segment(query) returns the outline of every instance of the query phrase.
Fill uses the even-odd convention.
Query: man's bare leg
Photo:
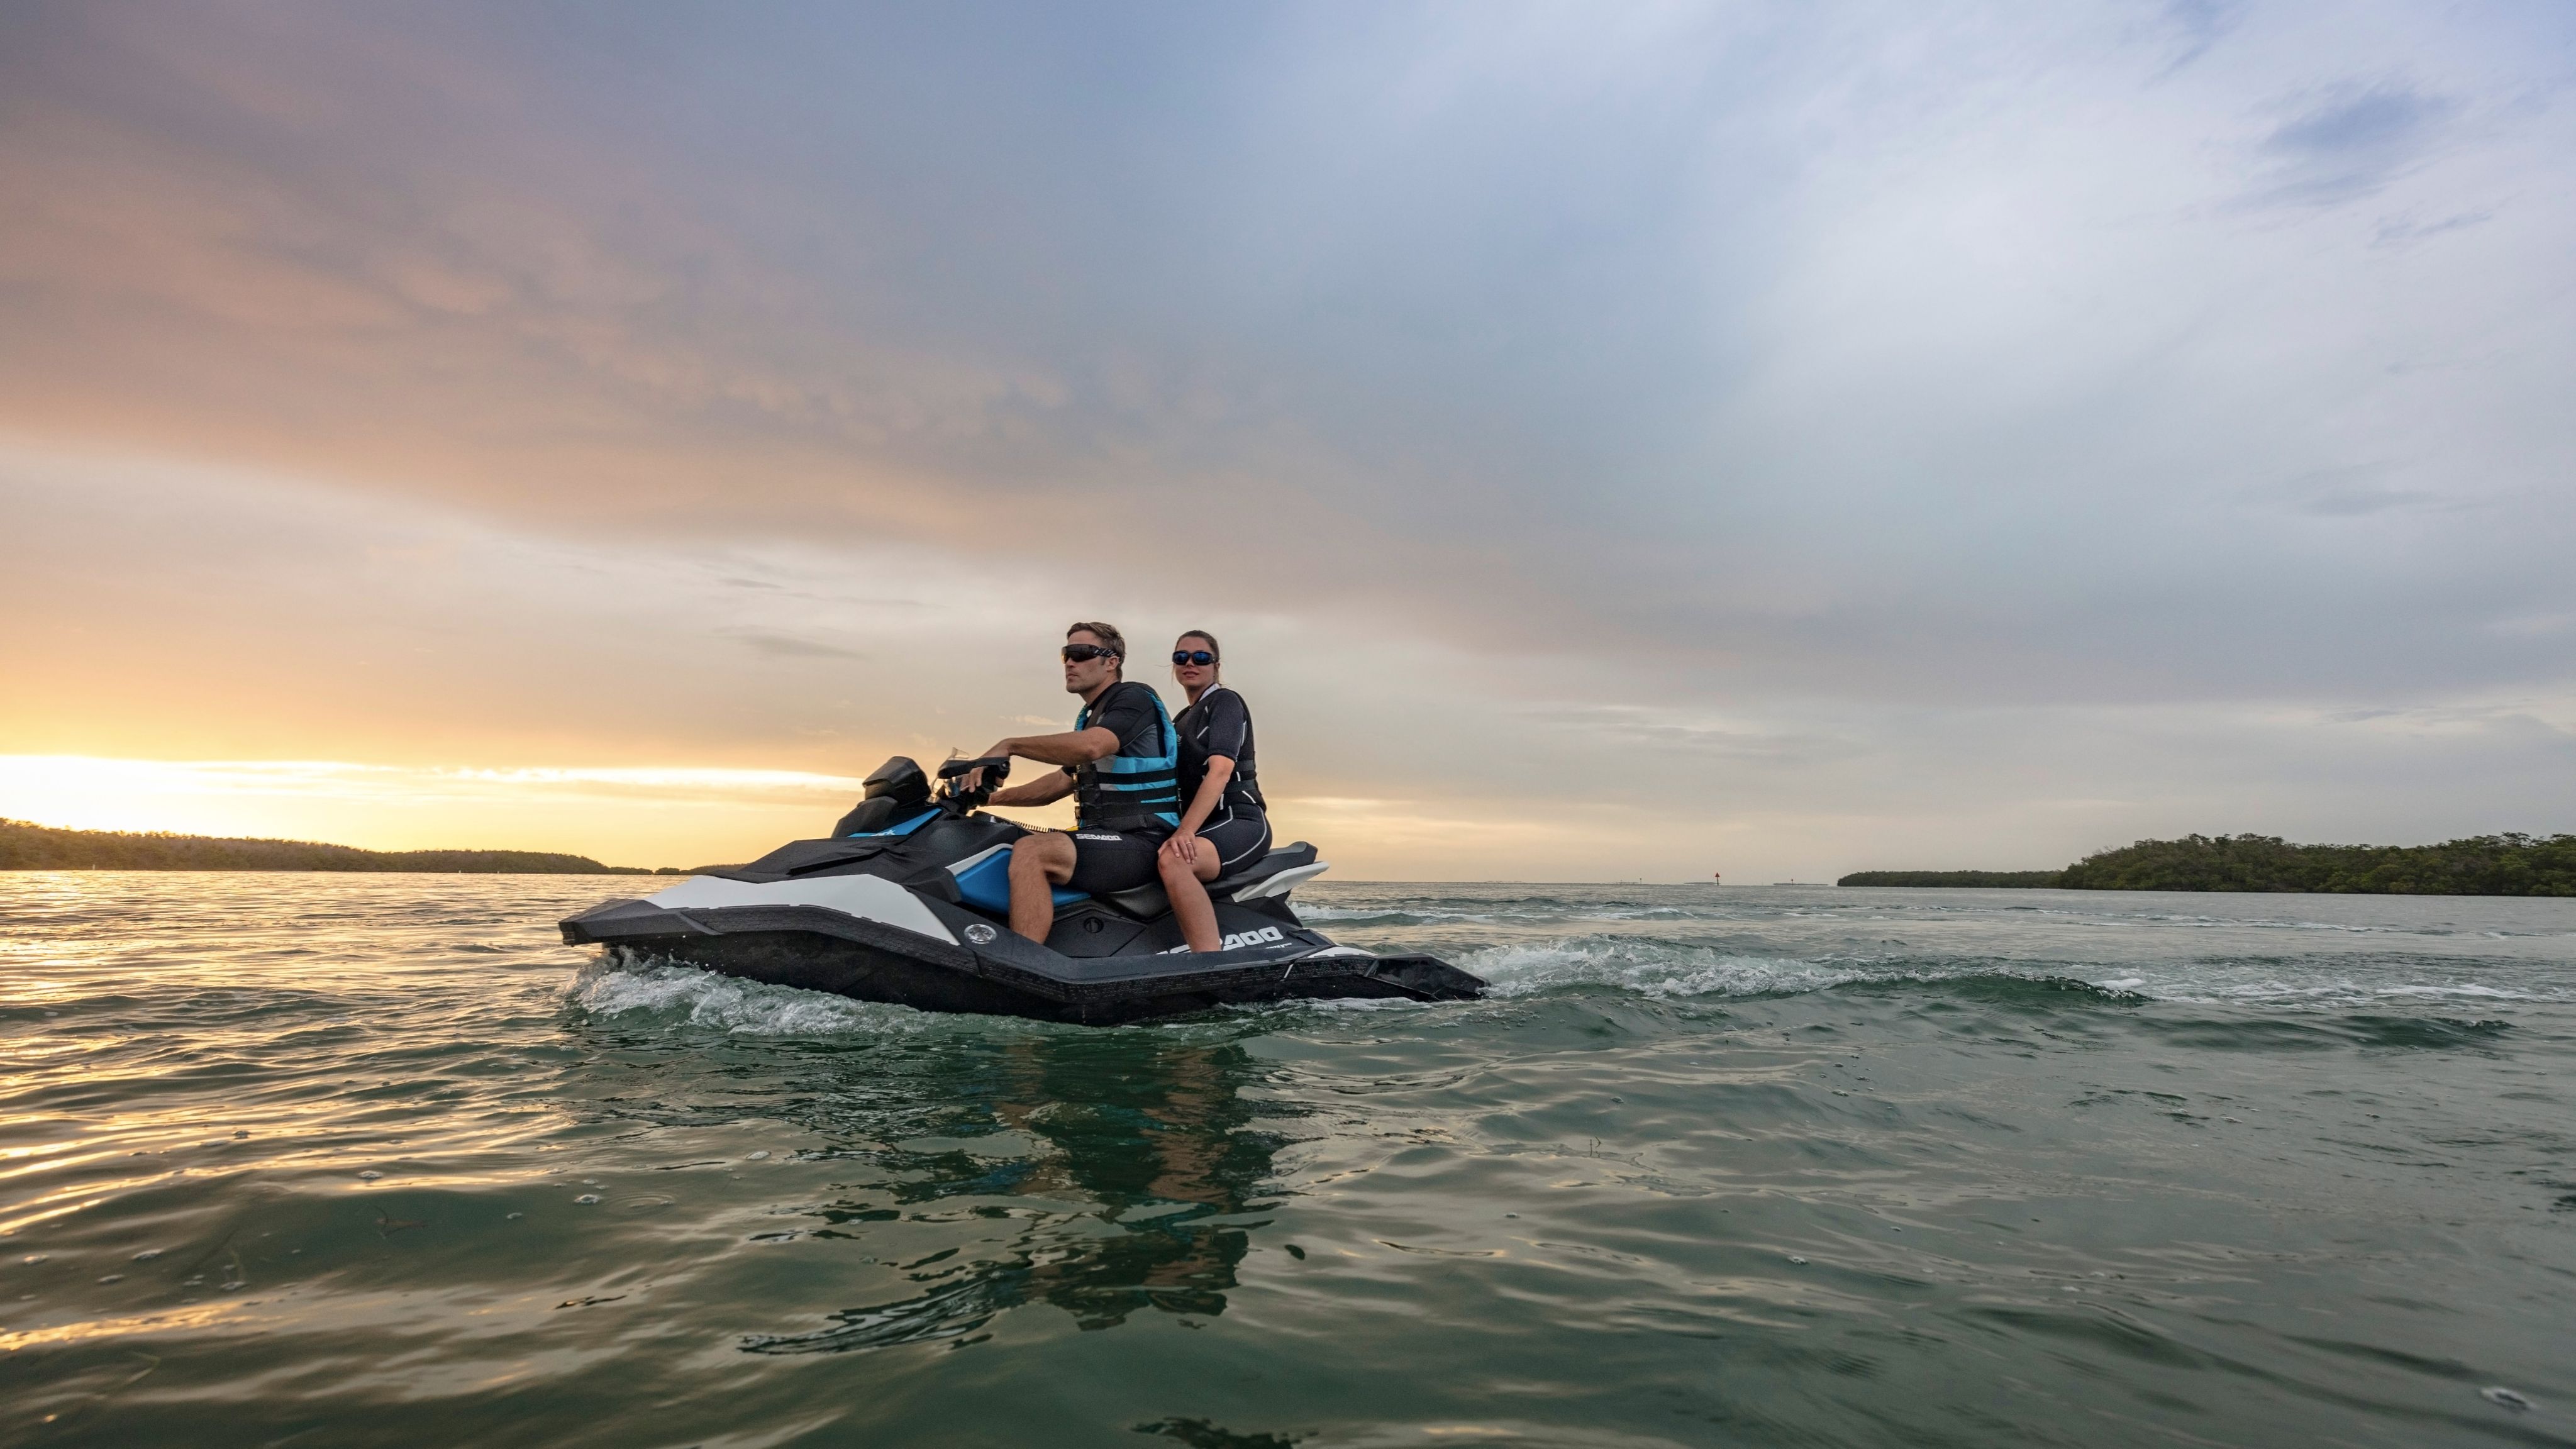
[[[1014,843],[1009,868],[1011,929],[1029,940],[1043,944],[1051,930],[1054,913],[1052,889],[1070,880],[1076,861],[1076,846],[1068,834],[1051,831],[1022,837]]]
[[[1215,879],[1220,867],[1215,845],[1201,839],[1197,844],[1195,864],[1183,862],[1167,850],[1157,857],[1158,871],[1185,941],[1193,952],[1212,952],[1220,948],[1221,940],[1211,902],[1203,883]]]

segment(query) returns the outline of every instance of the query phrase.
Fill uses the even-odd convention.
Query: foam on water
[[[1461,955],[1458,964],[1490,980],[1498,997],[1526,997],[1557,989],[1609,987],[1654,999],[1793,995],[1863,985],[1943,983],[1997,978],[2052,982],[2075,981],[2118,996],[2183,1003],[2228,1004],[2294,1011],[2334,1011],[2405,1003],[2503,1005],[2576,1001],[2576,984],[2500,986],[2469,979],[2425,980],[2413,975],[2373,981],[2342,975],[2283,978],[2276,962],[2203,961],[2151,974],[2109,971],[2077,964],[1972,958],[1772,956],[1633,937],[1593,935],[1562,937],[1483,948]]]
[[[1523,996],[1568,986],[1610,986],[1653,998],[1765,995],[1817,991],[1868,977],[1872,974],[1847,966],[1798,959],[1724,953],[1715,950],[1622,938],[1581,937],[1494,947],[1470,953],[1458,963],[1493,983],[1496,995]]]
[[[608,952],[576,974],[569,990],[570,1003],[596,1018],[651,1017],[734,1034],[775,1037],[920,1031],[925,1020],[919,1013],[806,990],[754,982],[626,952]]]
[[[2576,989],[2511,989],[2470,982],[2395,982],[2367,983],[2349,979],[2290,981],[2272,977],[2229,979],[2218,969],[2161,981],[2135,977],[2098,983],[2170,1002],[2256,1006],[2293,1010],[2342,1010],[2409,1002],[2432,1004],[2459,1002],[2491,1006],[2521,1003],[2561,1003],[2576,999]]]

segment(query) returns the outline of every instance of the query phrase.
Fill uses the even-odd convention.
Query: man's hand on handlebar
[[[957,795],[988,795],[1001,786],[1009,775],[1010,755],[1005,740],[980,758],[947,761],[939,768],[941,780],[953,781],[951,788]]]

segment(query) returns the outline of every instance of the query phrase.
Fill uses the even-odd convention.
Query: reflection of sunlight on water
[[[12,1353],[28,1349],[67,1346],[95,1340],[248,1326],[257,1316],[246,1311],[248,1304],[205,1304],[134,1317],[95,1319],[15,1332],[0,1331],[0,1353]]]

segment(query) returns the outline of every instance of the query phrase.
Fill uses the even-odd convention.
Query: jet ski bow
[[[793,841],[742,867],[703,872],[644,899],[609,901],[561,922],[562,939],[663,958],[742,978],[925,1009],[1107,1025],[1240,1004],[1323,997],[1455,1000],[1480,996],[1487,982],[1427,955],[1382,955],[1335,943],[1302,924],[1289,903],[1290,891],[1328,869],[1310,843],[1289,844],[1208,887],[1224,942],[1213,954],[1188,952],[1160,882],[1100,897],[1058,888],[1053,930],[1041,945],[1007,927],[1010,845],[1029,830],[979,810],[1008,767],[1005,760],[955,760],[941,767],[937,793],[915,761],[898,756],[866,778],[866,797],[825,838]],[[985,771],[976,788],[961,783],[979,766]]]

